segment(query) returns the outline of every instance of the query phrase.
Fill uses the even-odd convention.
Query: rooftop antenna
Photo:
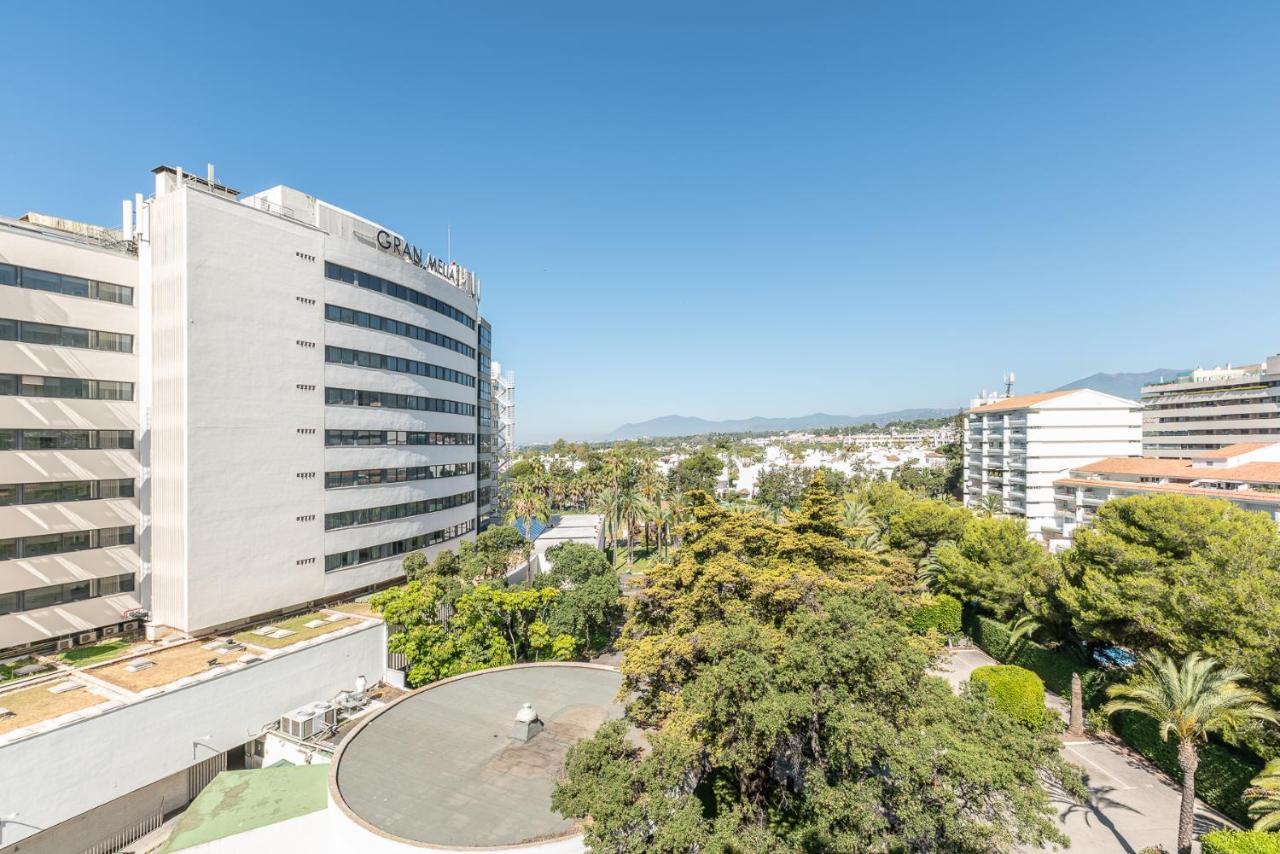
[[[1004,376],[1005,392],[1006,398],[1012,397],[1013,386],[1016,378],[1015,373],[1011,371]]]

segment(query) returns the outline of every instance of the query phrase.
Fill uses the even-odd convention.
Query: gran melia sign
[[[376,245],[382,250],[396,255],[408,262],[444,278],[472,294],[478,296],[479,288],[479,281],[475,274],[455,262],[440,259],[428,253],[424,254],[419,247],[384,229],[380,229],[375,236]]]

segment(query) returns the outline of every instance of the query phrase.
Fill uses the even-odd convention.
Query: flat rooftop
[[[524,665],[467,675],[420,689],[372,716],[346,739],[334,761],[331,781],[338,803],[374,830],[413,842],[460,848],[514,845],[567,836],[576,832],[576,824],[551,809],[551,794],[571,745],[593,734],[606,720],[622,718],[624,709],[616,700],[623,678],[615,669],[591,665],[559,663],[543,665]],[[546,728],[525,744],[510,738],[517,711],[526,701],[532,704]]]

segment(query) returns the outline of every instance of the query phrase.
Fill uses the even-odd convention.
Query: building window
[[[133,400],[134,383],[104,380],[90,380],[74,378],[19,375],[0,375],[0,395],[17,395],[29,397],[110,400]]]
[[[0,264],[0,285],[5,285],[72,296],[90,298],[127,305],[133,305],[133,288],[126,286],[97,281],[45,271],[4,264]]]
[[[383,278],[325,261],[325,273],[327,278],[383,293],[387,295],[434,311],[452,319],[474,330],[476,326],[475,320],[467,314],[448,304],[429,295]]]
[[[475,348],[456,339],[428,329],[381,316],[334,305],[327,304],[325,310],[326,320],[384,332],[434,344],[461,354],[469,358],[475,358]]]
[[[125,333],[110,332],[0,318],[0,340],[20,341],[25,343],[129,353],[133,352],[133,336]]]
[[[423,466],[351,470],[326,472],[325,489],[331,489],[388,484],[471,475],[476,472],[476,463],[471,462]]]
[[[0,450],[71,450],[94,449],[134,449],[134,431],[100,430],[26,430],[0,428]]]
[[[472,445],[476,444],[476,433],[466,433],[430,431],[336,430],[325,430],[325,444],[330,447],[345,446],[381,446]]]
[[[94,481],[74,481],[16,484],[0,484],[0,505],[25,505],[110,498],[134,498],[134,479],[115,479]]]
[[[462,415],[470,417],[475,415],[475,405],[442,398],[417,396],[387,392],[346,389],[340,388],[326,388],[326,405],[373,407],[433,412]]]
[[[134,526],[121,527],[59,533],[18,538],[0,539],[0,560],[36,557],[118,545],[132,544],[134,540]]]
[[[67,583],[0,594],[0,614],[14,613],[102,596],[131,592],[135,589],[135,576],[131,573],[96,579],[85,579]]]
[[[451,540],[475,530],[475,520],[471,519],[450,527],[410,538],[368,547],[327,555],[325,565],[325,572],[337,570],[370,562],[394,557]]]
[[[470,491],[454,495],[378,507],[365,508],[325,514],[325,530],[332,530],[348,527],[371,524],[433,513],[469,504],[475,501],[475,491]]]
[[[475,387],[477,378],[464,372],[432,364],[404,358],[327,345],[326,350],[326,362],[411,374],[456,383],[470,387]]]

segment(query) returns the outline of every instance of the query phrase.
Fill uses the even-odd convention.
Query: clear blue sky
[[[519,436],[523,441],[600,434],[624,422],[675,413],[715,418],[953,406],[1014,368],[1022,391],[1046,389],[1091,373],[1255,360],[1280,348],[1280,4],[1179,2],[685,3],[330,3],[2,4],[7,82],[0,91],[0,213],[36,210],[114,224],[121,199],[150,189],[149,168],[163,162],[201,171],[212,160],[222,180],[248,192],[283,182],[380,221],[439,253],[452,223],[454,255],[483,276],[498,357],[518,373]]]

